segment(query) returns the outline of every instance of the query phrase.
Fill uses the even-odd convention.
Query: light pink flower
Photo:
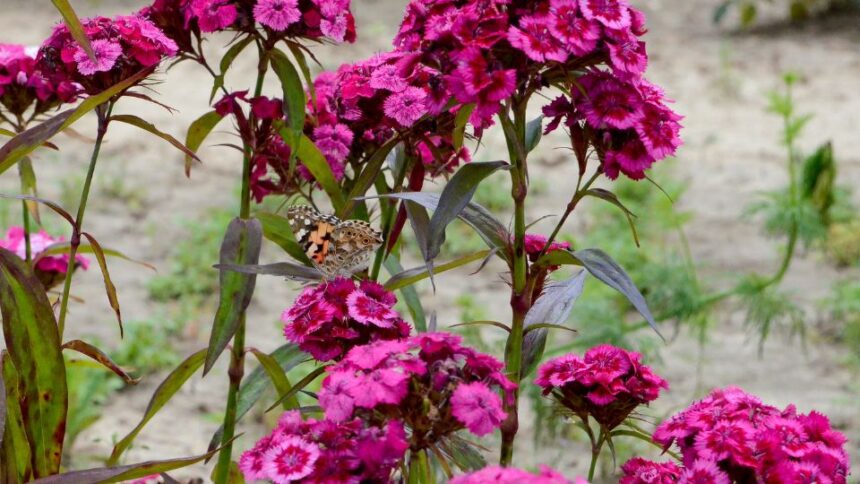
[[[95,62],[91,59],[83,48],[79,46],[74,54],[74,59],[77,64],[77,69],[81,74],[89,76],[99,72],[103,72],[111,70],[122,53],[122,46],[117,42],[105,39],[99,39],[90,42],[95,58]]]
[[[579,4],[582,12],[585,18],[597,20],[605,26],[614,29],[622,29],[630,26],[631,19],[627,2],[623,0],[579,0]]]
[[[502,409],[501,398],[484,383],[477,382],[473,383],[462,383],[455,389],[451,398],[452,414],[473,433],[479,436],[485,435],[497,428],[506,417],[506,413]]]
[[[418,87],[411,86],[400,92],[391,94],[384,102],[384,111],[387,116],[395,120],[403,127],[410,127],[427,112],[427,107],[425,101],[427,97],[426,91]]]
[[[298,480],[310,474],[314,468],[314,464],[320,456],[320,451],[319,447],[297,436],[288,436],[278,440],[263,454],[263,474],[277,484],[288,484],[292,481]]]
[[[277,31],[282,31],[299,20],[301,17],[301,13],[298,8],[298,4],[297,0],[258,0],[253,10],[255,20],[265,26]]]

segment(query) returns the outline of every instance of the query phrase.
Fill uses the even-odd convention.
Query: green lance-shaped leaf
[[[70,33],[76,42],[80,45],[91,60],[96,63],[96,58],[88,37],[85,32],[79,18],[68,0],[51,0],[55,7],[62,16]]]
[[[226,74],[233,62],[244,49],[254,40],[255,36],[246,36],[230,47],[221,59],[219,67],[221,72],[215,77],[209,100],[210,104],[214,99],[219,89],[223,88]]]
[[[110,116],[110,120],[131,125],[148,132],[162,139],[175,147],[184,153],[186,159],[190,157],[194,160],[200,161],[195,152],[171,135],[160,130],[153,124],[135,115],[122,114]],[[186,161],[186,176],[191,172]]]
[[[296,146],[301,138],[303,133],[305,117],[305,109],[306,101],[304,89],[299,74],[285,53],[277,49],[272,49],[268,54],[274,71],[278,77],[282,87],[285,113],[287,117],[287,122],[289,137],[287,144],[291,146]],[[294,173],[296,154],[296,150],[291,150],[289,163],[290,173]]]
[[[95,256],[101,271],[105,287],[106,294],[108,298],[110,305],[114,311],[119,325],[121,338],[124,334],[121,315],[121,311],[118,299],[116,288],[112,281],[107,265],[105,254],[97,240],[89,233],[84,232],[81,234],[87,238]]]
[[[56,320],[44,289],[29,267],[13,253],[0,248],[0,309],[2,313],[5,344],[18,375],[22,376],[19,380],[21,411],[26,433],[32,452],[32,464],[34,476],[41,477],[58,473],[60,466],[68,401],[64,361],[61,352]]]
[[[473,202],[469,202],[457,216],[466,223],[471,226],[491,249],[496,249],[496,253],[501,257],[507,259],[506,250],[500,250],[510,244],[511,236],[505,225],[496,218],[485,208]],[[436,210],[440,202],[440,195],[435,193],[415,192],[404,192],[398,193],[362,197],[358,200],[376,198],[393,198],[415,202],[430,210]]]
[[[426,208],[407,199],[404,203],[407,215],[413,230],[420,251],[425,262],[426,274],[430,279],[435,292],[435,282],[433,278],[433,259],[430,248],[431,242],[430,217],[427,212]]]
[[[577,299],[581,295],[588,272],[583,270],[574,276],[564,281],[547,284],[543,292],[529,310],[525,317],[524,326],[526,330],[539,324],[563,325],[567,320]],[[525,334],[522,347],[523,355],[523,370],[521,374],[521,378],[528,376],[536,367],[540,361],[545,349],[548,329],[543,328],[529,331]]]
[[[68,254],[70,251],[70,242],[64,241],[52,244],[48,246],[35,257],[34,263],[45,257],[56,255]],[[156,272],[156,268],[151,264],[133,259],[119,251],[112,249],[99,246],[99,248],[104,255],[108,257],[113,257],[125,260],[143,266]],[[97,249],[93,245],[86,243],[81,243],[77,250],[77,254],[94,254]]]
[[[265,391],[272,386],[272,382],[265,368],[261,365],[253,370],[242,382],[238,398],[236,418],[237,423],[257,403]],[[271,353],[270,357],[275,360],[283,371],[287,372],[302,362],[308,360],[309,356],[300,350],[296,345],[289,343],[280,347]],[[223,425],[216,432],[210,441],[208,450],[216,449],[221,440],[223,429]]]
[[[288,262],[277,263],[262,265],[216,264],[214,268],[224,271],[231,271],[244,274],[280,276],[292,280],[302,282],[319,282],[323,276],[317,269]]]
[[[4,350],[0,355],[0,364],[2,364],[2,372],[3,386],[0,386],[0,391],[5,399],[6,405],[2,412],[4,420],[4,429],[0,434],[2,441],[2,447],[0,447],[0,481],[10,483],[25,482],[31,475],[31,451],[24,425],[20,404],[19,382],[17,374],[9,354]]]
[[[525,147],[527,152],[530,152],[535,149],[541,140],[542,132],[542,125],[543,117],[542,115],[526,123],[525,142]]]
[[[35,172],[33,168],[32,160],[28,157],[24,157],[18,162],[19,175],[21,182],[22,191],[26,194],[33,196],[38,196],[37,181]],[[38,204],[33,201],[24,201],[27,209],[37,223],[41,224],[41,218]]]
[[[303,134],[298,141],[298,148],[295,148],[295,142],[290,141],[291,134],[287,128],[280,128],[279,133],[284,141],[291,147],[303,164],[313,176],[316,181],[321,185],[331,201],[336,213],[342,212],[345,202],[344,197],[329,164],[322,153],[312,140]]]
[[[136,385],[141,380],[130,375],[117,364],[106,354],[101,350],[93,345],[81,340],[72,340],[63,344],[62,348],[76,351],[86,356],[99,363],[106,368],[111,371],[124,380],[127,384]]]
[[[547,253],[535,263],[539,265],[578,265],[584,267],[589,273],[602,282],[625,296],[659,336],[663,337],[658,328],[655,320],[643,296],[627,274],[610,256],[600,249],[593,248],[574,251],[557,250]]]
[[[426,266],[420,266],[408,270],[402,271],[394,275],[384,283],[385,288],[390,291],[398,290],[410,286],[431,276]],[[443,264],[434,266],[432,272],[434,275],[448,271],[485,258],[492,252],[488,249],[471,254],[465,255]]]
[[[65,219],[72,227],[76,227],[76,222],[73,216],[60,206],[54,202],[42,198],[25,195],[10,195],[0,194],[0,198],[13,199],[37,202],[46,206]]]
[[[24,157],[58,133],[64,130],[88,113],[138,82],[148,75],[152,69],[144,69],[138,73],[114,85],[98,94],[88,97],[75,108],[64,111],[58,114],[42,123],[24,131],[13,138],[0,148],[0,175]]]
[[[279,246],[292,257],[306,266],[310,266],[311,263],[305,252],[297,242],[294,234],[288,219],[280,215],[266,212],[256,212],[255,217],[262,223],[263,236]]]
[[[398,289],[409,312],[412,318],[415,329],[419,332],[427,332],[426,315],[423,306],[414,285],[408,285]],[[391,254],[384,260],[383,264],[388,272],[392,276],[402,273],[404,269],[395,255]]]
[[[250,304],[256,281],[256,275],[221,269],[220,278],[220,296],[219,305],[214,320],[203,374],[207,374],[236,332],[241,320],[241,315]],[[262,226],[258,220],[234,218],[228,226],[220,251],[220,264],[255,265],[259,260],[262,238]]]
[[[477,105],[473,103],[461,106],[455,117],[455,122],[452,134],[452,142],[454,150],[457,151],[463,146],[465,137],[465,130],[471,115]]]
[[[478,470],[486,467],[487,463],[482,453],[472,444],[455,434],[454,434],[442,440],[439,446],[444,455],[462,471],[467,472]]]
[[[103,484],[124,482],[189,466],[205,460],[221,449],[217,449],[201,455],[183,458],[145,462],[120,466],[99,468],[68,472],[36,480],[33,484],[71,484],[94,483]]]
[[[591,188],[585,192],[586,196],[590,196],[604,200],[618,207],[625,215],[628,221],[635,243],[638,248],[640,244],[634,221],[636,215],[625,206],[613,192],[599,188]]]
[[[445,229],[463,210],[467,206],[481,181],[494,172],[509,166],[506,162],[500,161],[492,162],[475,162],[464,165],[454,174],[445,186],[440,196],[439,202],[430,221],[429,260],[436,258],[445,240]]]
[[[396,137],[389,140],[375,151],[371,157],[364,163],[364,167],[353,186],[341,211],[337,214],[340,219],[348,219],[352,213],[357,198],[363,196],[374,183],[378,177],[387,159],[388,155],[396,145],[401,141]]]
[[[197,157],[192,154],[197,151],[212,131],[223,118],[220,114],[213,110],[202,115],[190,124],[188,130],[186,137],[185,145],[192,153],[185,153],[185,170],[186,176],[190,176],[190,172],[194,161]]]
[[[206,356],[207,350],[203,348],[190,356],[171,372],[158,387],[153,394],[141,420],[134,429],[116,444],[107,462],[108,467],[116,465],[121,456],[148,422],[158,413],[185,383],[202,365]]]
[[[285,371],[281,367],[278,361],[273,357],[256,349],[251,349],[252,354],[257,358],[260,364],[274,386],[278,394],[285,394],[291,390],[291,385]],[[287,399],[282,403],[285,410],[300,408],[297,398],[294,396],[291,398]]]

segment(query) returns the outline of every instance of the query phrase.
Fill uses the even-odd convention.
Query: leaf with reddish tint
[[[34,481],[34,484],[73,484],[96,483],[102,484],[123,482],[186,467],[202,461],[210,457],[221,449],[217,449],[211,452],[192,457],[155,461],[150,461],[134,464],[112,467],[97,468],[63,473]]]
[[[135,115],[112,115],[109,120],[128,124],[137,127],[154,135],[166,141],[184,153],[186,158],[186,175],[190,175],[190,169],[188,159],[190,158],[199,162],[200,161],[195,152],[171,135],[160,130],[153,124]]]
[[[188,131],[185,146],[194,152],[198,150],[204,141],[215,127],[223,118],[223,117],[214,110],[204,114],[190,124]],[[186,176],[190,176],[192,162],[196,158],[186,153],[185,160],[185,168]]]
[[[31,456],[30,445],[28,441],[21,412],[18,376],[8,352],[4,350],[0,355],[0,364],[2,364],[2,377],[4,386],[0,386],[0,391],[5,399],[6,405],[3,415],[5,419],[5,429],[0,434],[2,438],[2,447],[0,447],[0,481],[9,483],[25,482],[31,475]]]
[[[6,346],[17,373],[25,376],[19,380],[21,410],[24,426],[32,453],[32,465],[35,478],[57,473],[60,468],[68,402],[65,367],[61,351],[56,319],[43,287],[30,268],[12,252],[0,248],[0,309]]]
[[[243,380],[239,392],[236,417],[237,423],[257,403],[265,391],[272,386],[272,381],[263,367],[259,365]],[[281,369],[285,372],[289,371],[304,361],[308,360],[309,356],[300,350],[293,343],[286,343],[268,355],[277,362]],[[208,450],[215,449],[222,437],[223,425],[216,432],[210,441]]]
[[[85,33],[79,18],[68,0],[51,0],[55,7],[62,16],[71,35],[75,40],[84,50],[92,61],[96,63],[96,58],[88,37]]]
[[[131,376],[111,359],[110,357],[98,348],[81,340],[71,340],[62,345],[62,349],[71,349],[87,356],[111,371],[124,380],[127,384],[136,385],[141,380]]]
[[[62,241],[49,245],[34,259],[34,263],[38,262],[41,258],[54,255],[68,254],[70,250],[70,242],[66,241]],[[106,256],[119,258],[145,267],[154,271],[157,269],[151,264],[133,259],[116,250],[100,247],[102,253]],[[82,243],[77,250],[77,254],[91,254],[95,253],[95,247],[90,244]]]
[[[89,233],[83,231],[82,235],[87,238],[93,250],[93,253],[96,258],[101,271],[105,287],[106,294],[108,298],[111,307],[114,311],[119,325],[120,333],[121,338],[124,334],[120,308],[116,288],[112,281],[107,265],[105,254],[97,240]]]
[[[116,444],[107,462],[108,466],[116,465],[124,451],[128,448],[142,429],[168,402],[184,384],[202,365],[206,355],[206,348],[191,355],[169,374],[156,390],[152,396],[143,417],[136,427]]]
[[[20,200],[37,202],[45,205],[68,221],[72,227],[76,227],[76,222],[73,216],[58,204],[49,200],[37,197],[26,195],[12,195],[0,194],[0,198],[15,199]]]
[[[207,374],[236,332],[240,324],[242,315],[250,303],[255,287],[256,275],[226,270],[220,270],[220,294],[219,305],[214,319],[203,374]],[[254,265],[258,263],[262,240],[262,227],[259,220],[234,218],[229,224],[220,248],[220,264]]]
[[[218,91],[218,90],[223,88],[226,74],[235,59],[255,38],[254,36],[246,36],[230,47],[221,59],[220,64],[220,73],[215,77],[209,101],[211,103]]]
[[[384,285],[387,290],[392,291],[399,290],[403,288],[414,284],[429,277],[430,274],[425,266],[418,267],[403,271],[391,277]],[[492,251],[488,250],[484,250],[478,252],[460,257],[444,264],[434,266],[432,271],[433,275],[448,271],[485,258]]]
[[[152,69],[144,69],[136,74],[114,85],[98,94],[89,96],[75,108],[64,111],[58,114],[42,123],[20,133],[0,148],[0,175],[24,157],[58,133],[66,129],[83,116],[135,84],[151,73]]]

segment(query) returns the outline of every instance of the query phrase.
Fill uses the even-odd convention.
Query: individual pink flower
[[[680,134],[681,125],[679,121],[683,118],[673,111],[663,106],[653,103],[646,103],[642,108],[642,115],[635,128],[649,155],[655,159],[662,159],[668,156],[674,155],[681,143]]]
[[[602,81],[598,81],[593,89],[589,91],[589,97],[580,104],[580,108],[584,112],[586,119],[591,126],[598,129],[607,128],[625,129],[634,127],[641,116],[642,102],[640,95],[632,86],[607,78]]]
[[[223,30],[231,26],[236,21],[238,13],[235,5],[225,0],[190,0],[190,7],[186,15],[186,23],[192,19],[196,19],[198,26],[202,32],[213,32]]]
[[[77,64],[77,71],[84,75],[91,75],[97,72],[103,72],[111,70],[122,53],[122,46],[117,42],[105,39],[99,39],[91,42],[95,61],[91,59],[83,48],[79,46],[74,54],[74,59]]]
[[[69,254],[53,255],[48,255],[44,252],[53,245],[64,241],[64,237],[53,237],[43,230],[30,233],[30,243],[31,259],[35,264],[36,275],[46,287],[51,287],[64,279],[68,268]],[[14,253],[21,259],[26,259],[26,249],[25,232],[22,226],[12,226],[7,230],[6,237],[0,241],[0,247]],[[74,269],[80,268],[87,271],[89,265],[89,259],[76,253]]]
[[[299,20],[301,16],[298,6],[297,0],[258,0],[253,10],[255,20],[265,26],[277,31],[282,31]]]
[[[490,390],[488,386],[483,383],[477,382],[468,384],[462,383],[454,390],[451,400],[452,414],[474,434],[480,436],[486,435],[498,427],[506,417],[506,413],[502,409],[502,403],[498,394]]]
[[[554,23],[551,17],[547,15],[522,17],[519,22],[520,28],[512,27],[508,34],[508,41],[516,48],[522,51],[531,59],[538,62],[546,62],[550,61],[563,62],[567,59],[568,54],[564,47],[553,33],[551,27]]]
[[[572,55],[583,56],[595,51],[601,35],[601,27],[599,23],[580,16],[577,0],[550,0],[551,11],[550,32]]]
[[[384,110],[386,115],[398,122],[401,127],[410,127],[428,111],[425,102],[427,95],[426,91],[418,87],[409,87],[401,91],[390,95],[384,102]]]
[[[631,19],[627,2],[623,0],[579,0],[579,4],[582,12],[585,18],[595,20],[607,27],[615,29],[622,29],[630,26]]]
[[[644,74],[647,67],[648,58],[645,49],[645,44],[632,34],[626,32],[618,35],[613,40],[607,43],[611,62],[613,67],[619,71],[637,78]]]
[[[638,457],[628,460],[621,468],[624,475],[619,479],[619,484],[673,484],[677,482],[681,474],[682,470],[675,464],[671,462],[658,463]]]
[[[290,436],[279,440],[266,451],[262,457],[263,464],[262,469],[263,474],[270,478],[275,484],[287,484],[307,476],[313,471],[315,463],[320,455],[320,450],[316,445],[312,444],[297,436]]]
[[[682,472],[679,480],[679,484],[731,484],[728,475],[719,468],[714,460],[697,459],[691,467],[687,468]]]

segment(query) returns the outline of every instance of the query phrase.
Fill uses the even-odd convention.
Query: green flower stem
[[[98,121],[97,134],[88,170],[81,195],[71,238],[68,264],[64,284],[58,321],[58,330],[61,341],[63,336],[65,321],[67,314],[70,291],[75,265],[75,260],[80,243],[80,237],[92,181],[100,151],[107,129],[111,112],[115,101],[109,101],[95,108]]]
[[[25,248],[25,260],[28,264],[32,261],[30,230],[30,222],[29,211],[26,201],[22,201],[22,214],[24,234]]]
[[[596,443],[592,443],[592,447],[591,460],[587,479],[589,482],[593,482],[595,472],[598,460],[605,438],[603,431],[601,430],[600,434]]]
[[[233,339],[230,362],[228,371],[229,383],[228,395],[223,424],[222,447],[211,479],[217,484],[227,483],[232,459],[232,441],[235,433],[238,399],[241,382],[244,376],[246,315],[244,311],[239,314],[240,321]],[[250,218],[250,203],[251,199],[250,180],[252,157],[252,149],[251,140],[243,140],[244,149],[242,182],[239,218],[246,219]],[[254,97],[260,96],[268,66],[267,58],[262,46],[258,46],[259,62]]]
[[[526,231],[525,212],[525,202],[528,190],[525,139],[525,101],[514,104],[513,109],[507,109],[499,115],[505,134],[511,160],[512,197],[514,201],[514,230],[512,276],[512,287],[510,303],[512,311],[511,329],[506,348],[506,374],[511,381],[519,383],[521,375],[523,338],[525,317],[530,306],[530,293],[527,289],[528,283],[528,264],[525,251],[525,235]],[[514,396],[503,403],[507,418],[501,425],[502,443],[500,457],[500,464],[506,466],[512,463],[514,442],[518,428],[518,390],[514,390]],[[508,111],[513,111],[514,119],[512,123]]]

